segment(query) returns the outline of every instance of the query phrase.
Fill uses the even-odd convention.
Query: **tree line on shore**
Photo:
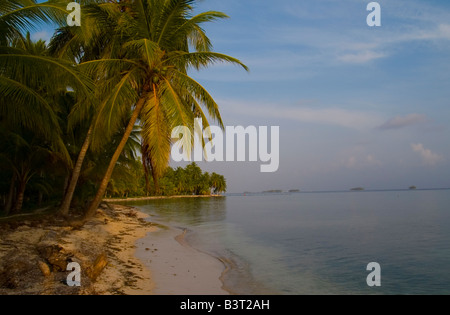
[[[215,173],[203,172],[195,162],[183,168],[179,167],[175,169],[170,167],[166,169],[163,177],[159,181],[159,186],[157,191],[155,187],[155,183],[146,176],[145,173],[140,171],[140,168],[136,169],[136,172],[121,172],[119,176],[113,176],[108,187],[106,194],[107,198],[124,198],[150,196],[166,196],[203,195],[220,194],[227,191],[227,186],[225,176]]]
[[[234,64],[248,70],[244,64],[235,58],[212,51],[212,45],[203,28],[204,23],[226,18],[225,14],[215,11],[202,12],[194,15],[196,0],[85,0],[81,1],[81,27],[67,27],[67,1],[55,0],[39,3],[35,0],[0,1],[0,209],[5,214],[20,213],[24,207],[57,205],[59,214],[67,216],[72,208],[82,208],[85,218],[94,214],[105,194],[112,196],[159,194],[205,194],[212,191],[218,193],[226,189],[226,181],[221,175],[204,173],[195,164],[182,169],[168,169],[172,141],[171,132],[174,126],[182,125],[191,128],[195,118],[202,118],[205,129],[209,126],[208,117],[224,127],[218,105],[204,87],[189,75],[190,71],[202,69],[218,62]],[[32,41],[29,31],[46,24],[58,26],[49,43],[42,40]]]

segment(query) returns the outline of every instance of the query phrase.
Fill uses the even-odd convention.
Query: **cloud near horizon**
[[[420,144],[412,144],[411,147],[413,151],[417,153],[421,156],[424,163],[428,165],[433,166],[444,160],[444,156],[435,153],[430,150],[425,148],[423,144],[419,143]]]
[[[414,114],[409,114],[405,116],[397,116],[391,119],[380,126],[377,128],[383,130],[388,130],[399,129],[410,126],[423,123],[429,121],[428,117],[426,115],[422,114],[412,113]]]

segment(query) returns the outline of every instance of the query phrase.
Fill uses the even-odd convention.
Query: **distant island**
[[[409,190],[417,190],[417,187],[416,186],[413,186],[409,187]]]
[[[262,192],[264,193],[281,193],[284,191],[282,190],[269,190],[267,191]]]
[[[298,193],[301,191],[297,189],[295,190],[289,190],[289,193]]]
[[[352,188],[351,191],[364,191],[365,189],[361,187],[356,187],[358,188]]]

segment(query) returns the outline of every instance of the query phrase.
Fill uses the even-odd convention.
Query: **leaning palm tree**
[[[217,104],[208,92],[187,73],[189,69],[200,69],[217,62],[226,62],[236,64],[248,70],[246,66],[233,57],[211,51],[211,43],[201,26],[202,23],[226,17],[222,12],[206,12],[192,16],[194,0],[138,0],[134,1],[123,1],[118,4],[108,3],[100,5],[117,21],[116,28],[110,31],[115,34],[103,59],[86,62],[81,64],[91,75],[100,78],[97,85],[108,97],[104,99],[96,116],[95,126],[101,130],[116,130],[114,116],[123,116],[132,108],[132,114],[122,139],[113,156],[95,197],[85,215],[94,215],[104,195],[115,166],[130,135],[136,122],[140,119],[143,129],[142,136],[155,165],[165,170],[169,160],[171,140],[169,130],[178,125],[192,126],[196,117],[204,117],[204,125],[208,124],[204,110],[223,127],[223,124]]]
[[[68,60],[77,64],[93,60],[98,60],[108,56],[109,49],[114,46],[114,32],[111,31],[117,26],[116,16],[110,14],[110,9],[118,5],[100,5],[111,1],[93,0],[84,0],[82,3],[82,14],[83,18],[81,27],[73,27],[65,26],[58,29],[54,35],[50,43],[50,52],[52,56]],[[95,93],[86,98],[80,100],[73,108],[68,120],[68,127],[70,129],[79,124],[89,121],[90,125],[84,139],[79,151],[78,156],[74,163],[60,208],[59,213],[64,216],[68,215],[77,184],[83,169],[83,164],[93,141],[96,143],[95,148],[97,152],[100,148],[107,143],[109,138],[104,137],[105,133],[96,123],[95,117],[99,112],[98,108],[101,104],[101,100],[105,98],[104,93],[110,93],[105,89],[96,89]],[[117,119],[113,125],[120,125],[120,116],[117,115],[112,118]],[[100,135],[100,140],[94,141],[94,126],[97,135]],[[103,78],[97,78],[95,73],[92,78],[95,81],[101,81]],[[114,132],[113,128],[110,128],[108,136],[111,137]]]

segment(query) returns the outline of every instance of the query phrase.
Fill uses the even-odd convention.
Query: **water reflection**
[[[227,216],[226,209],[226,197],[222,198],[190,198],[182,199],[182,203],[179,199],[164,199],[138,202],[134,202],[130,205],[137,207],[151,216],[153,220],[164,222],[168,224],[179,224],[191,226],[197,226],[209,223],[216,223],[226,221]]]
[[[186,240],[195,248],[220,258],[230,270],[224,280],[227,287],[232,287],[237,294],[266,293],[265,287],[284,294],[449,294],[450,236],[450,194],[446,191],[409,191],[399,192],[381,191],[358,193],[302,193],[287,195],[229,196],[225,198],[156,200],[132,205],[137,206],[151,216],[151,220],[168,226],[181,228],[186,234]],[[375,291],[366,284],[366,265],[373,261],[379,262],[383,269],[383,287]]]

